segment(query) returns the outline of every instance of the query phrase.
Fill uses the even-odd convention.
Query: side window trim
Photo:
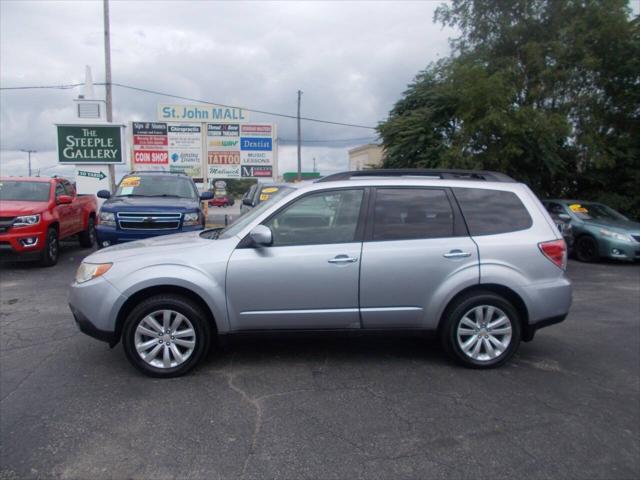
[[[470,236],[459,206],[451,190],[447,187],[416,186],[403,185],[401,186],[387,186],[371,187],[371,192],[369,196],[369,203],[367,207],[367,216],[366,229],[364,235],[363,241],[367,242],[402,241],[393,239],[385,240],[374,240],[373,237],[375,210],[375,203],[378,190],[391,189],[397,190],[400,189],[407,189],[414,190],[418,189],[425,190],[435,190],[444,191],[448,199],[453,216],[453,237],[459,237]],[[429,238],[425,238],[421,240],[429,240]],[[440,237],[444,239],[449,237]],[[421,239],[412,239],[416,241]]]
[[[260,222],[259,225],[264,225],[271,221],[274,217],[297,202],[307,197],[317,194],[326,194],[332,192],[355,190],[363,191],[363,195],[359,214],[353,241],[351,242],[337,242],[331,244],[348,243],[355,243],[363,241],[364,233],[365,220],[367,216],[368,199],[371,189],[368,187],[358,187],[348,186],[343,187],[310,191],[291,200]],[[249,235],[248,233],[239,243],[236,248],[253,248]],[[295,245],[273,245],[266,248],[277,248],[295,246]],[[303,246],[322,245],[326,243],[318,243],[314,244],[306,244]]]
[[[54,193],[55,197],[55,199],[58,199],[60,195],[68,195],[68,193],[62,181],[57,181],[55,187]],[[61,188],[61,192],[58,191],[59,186]]]

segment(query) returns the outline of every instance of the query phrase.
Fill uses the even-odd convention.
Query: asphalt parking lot
[[[159,381],[142,376],[127,363],[120,345],[113,349],[78,332],[65,302],[66,288],[86,250],[64,245],[59,266],[47,269],[21,264],[0,267],[0,360],[1,478],[157,478],[294,478],[345,479],[368,478],[517,478],[634,479],[640,477],[640,269],[637,265],[569,263],[569,273],[575,285],[573,311],[564,323],[539,332],[534,342],[525,344],[508,366],[493,371],[472,371],[450,364],[434,340],[396,336],[239,339],[212,353],[202,366],[186,377]]]

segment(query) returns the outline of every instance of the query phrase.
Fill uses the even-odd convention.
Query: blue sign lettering
[[[272,138],[267,138],[241,137],[241,150],[258,151],[272,151]]]

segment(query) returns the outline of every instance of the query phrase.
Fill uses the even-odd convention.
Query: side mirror
[[[250,237],[254,243],[259,246],[268,246],[272,245],[273,241],[273,237],[272,232],[270,228],[264,225],[258,225],[253,228],[249,234]]]
[[[243,205],[245,205],[253,207],[253,204],[250,198],[243,198],[242,201]]]
[[[70,204],[73,202],[73,198],[71,196],[67,195],[61,195],[57,197],[57,203],[60,204]]]
[[[214,197],[213,193],[210,191],[205,191],[200,194],[200,200],[204,201],[207,200],[213,199]]]
[[[105,199],[109,199],[111,195],[110,191],[106,190],[99,190],[96,195],[97,195],[97,197]]]
[[[571,220],[571,216],[569,214],[565,213],[560,213],[556,216],[562,220],[566,221],[570,221]]]

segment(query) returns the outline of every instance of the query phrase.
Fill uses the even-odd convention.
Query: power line
[[[124,84],[114,82],[110,85],[126,89],[172,98],[228,108],[242,109],[249,112],[291,119],[297,119],[297,115],[292,115],[249,108],[240,107],[206,100],[182,96]],[[359,124],[355,124],[325,120],[309,117],[300,117],[301,120],[318,123],[357,128],[376,130],[376,127],[368,126]],[[42,89],[69,89],[85,85],[81,83],[79,84],[57,85],[13,87],[0,87],[0,90],[19,90]],[[105,81],[93,84],[96,85],[106,85]]]
[[[311,140],[303,139],[301,143],[333,143],[356,142],[373,141],[378,139],[378,137],[369,137],[350,138],[326,139],[309,139]],[[295,139],[289,139],[278,137],[278,141],[285,143],[294,143],[298,141]]]
[[[70,89],[76,88],[85,84],[83,83],[76,84],[56,85],[34,86],[8,87],[0,87],[0,90],[22,90],[43,89],[57,89],[61,90]]]

